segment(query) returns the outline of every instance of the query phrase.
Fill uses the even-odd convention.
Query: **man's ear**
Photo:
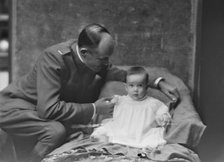
[[[88,52],[87,48],[82,48],[81,47],[80,52],[83,58],[84,57],[85,58]]]

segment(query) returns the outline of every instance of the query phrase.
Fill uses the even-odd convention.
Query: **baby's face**
[[[132,99],[136,100],[140,100],[144,98],[147,92],[147,85],[146,81],[145,76],[144,74],[134,74],[127,76],[126,81],[126,89],[128,94]]]

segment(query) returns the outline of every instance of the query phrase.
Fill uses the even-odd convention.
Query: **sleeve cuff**
[[[92,120],[95,118],[96,114],[96,107],[94,103],[92,103],[94,111],[93,109],[93,113]]]
[[[157,89],[158,87],[159,82],[165,80],[163,77],[159,77],[155,80],[154,85]]]

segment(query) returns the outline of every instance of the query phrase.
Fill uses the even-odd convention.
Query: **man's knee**
[[[46,134],[49,138],[47,139],[52,141],[51,142],[56,144],[60,144],[65,140],[66,134],[66,130],[64,126],[59,122],[55,121],[50,121],[52,122],[47,122],[47,124],[45,126],[45,136]]]
[[[42,126],[42,132],[40,136],[38,137],[38,141],[34,148],[33,149],[30,156],[31,160],[29,161],[37,161],[41,159],[56,148],[61,145],[65,141],[66,133],[65,127],[59,122],[55,121],[50,121],[48,122],[44,122]]]

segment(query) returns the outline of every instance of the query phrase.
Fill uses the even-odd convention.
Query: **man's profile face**
[[[85,58],[84,58],[86,66],[87,66],[92,70],[95,72],[99,72],[100,71],[104,68],[108,66],[109,62],[109,58],[112,54],[114,50],[114,44],[115,44],[113,39],[109,34],[105,33],[102,34],[102,39],[98,47],[94,48],[87,48],[87,54]]]

